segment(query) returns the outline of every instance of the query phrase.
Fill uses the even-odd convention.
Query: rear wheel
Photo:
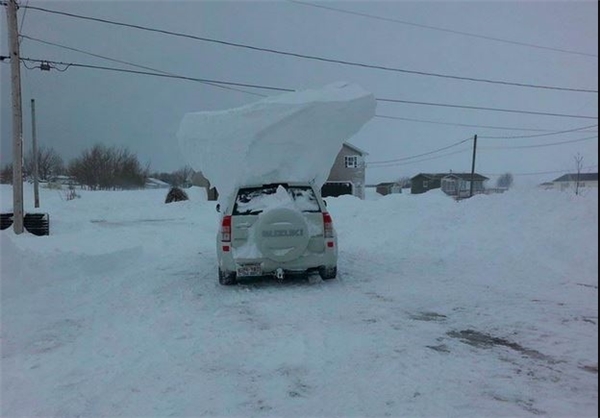
[[[219,283],[226,286],[233,285],[237,284],[237,280],[236,273],[234,272],[229,272],[225,273],[219,268],[218,272],[219,278]]]
[[[324,280],[328,280],[335,279],[337,276],[337,266],[333,267],[321,267],[319,270],[319,274],[323,281]]]

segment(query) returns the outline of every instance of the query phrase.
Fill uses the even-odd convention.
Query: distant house
[[[192,186],[204,187],[206,189],[207,197],[209,201],[214,201],[218,200],[218,193],[215,187],[211,187],[210,181],[205,177],[201,171],[194,172],[192,176]]]
[[[376,192],[381,195],[384,196],[390,194],[397,194],[402,193],[402,184],[399,182],[385,182],[377,184],[376,188]]]
[[[574,173],[572,174],[566,174],[562,176],[557,178],[551,182],[543,183],[543,187],[546,189],[566,190],[570,189],[574,190],[579,183],[579,188],[589,188],[591,187],[598,188],[598,173]]]
[[[364,199],[365,191],[365,171],[364,158],[368,153],[348,143],[344,143],[330,171],[329,177],[321,189],[321,193],[323,197],[344,195],[348,194]]]
[[[411,194],[419,194],[424,193],[430,190],[437,189],[441,188],[441,180],[447,173],[442,174],[428,173],[420,173],[415,176],[411,178]]]
[[[473,184],[472,190],[473,194],[480,194],[485,192],[484,182],[488,180],[487,177],[477,174],[471,175],[471,173],[451,173],[441,178],[441,188],[443,192],[450,196],[459,197],[457,198],[469,197],[471,192],[471,181]]]
[[[435,189],[440,189],[450,196],[461,197],[468,197],[471,187],[471,173],[451,173],[420,173],[411,178],[411,194],[420,194]],[[485,188],[484,184],[489,178],[476,173],[473,176],[473,193],[483,193]]]
[[[150,177],[146,179],[145,188],[150,189],[161,189],[170,188],[171,186],[167,183],[158,179]]]
[[[67,186],[73,186],[77,185],[77,181],[72,177],[64,175],[57,175],[50,178],[49,183],[50,183]]]

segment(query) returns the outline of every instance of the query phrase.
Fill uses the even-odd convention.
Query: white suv
[[[282,280],[287,273],[318,272],[322,279],[326,280],[335,278],[337,274],[337,237],[331,218],[319,193],[310,183],[276,183],[275,184],[251,185],[237,188],[225,208],[216,208],[222,213],[220,230],[217,237],[217,249],[220,285],[233,285],[240,278],[272,275]]]

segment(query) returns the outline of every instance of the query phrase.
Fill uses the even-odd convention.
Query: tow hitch
[[[278,268],[275,272],[275,277],[279,280],[283,280],[284,278],[284,272],[282,268]]]

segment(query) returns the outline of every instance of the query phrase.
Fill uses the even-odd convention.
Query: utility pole
[[[35,100],[31,98],[31,105],[32,127],[32,141],[33,163],[34,189],[34,207],[39,209],[39,192],[38,169],[38,154],[36,132],[35,107]]]
[[[576,178],[575,193],[577,195],[579,195],[580,181],[580,174],[582,169],[583,163],[582,165],[583,157],[578,152],[577,156],[574,157],[575,159],[577,170]]]
[[[470,183],[470,193],[469,197],[473,196],[474,179],[475,169],[476,155],[477,139],[477,135],[475,135],[474,138],[473,148],[472,165]]]
[[[23,218],[24,214],[23,205],[23,171],[22,167],[23,159],[22,126],[22,110],[21,93],[20,70],[20,60],[17,15],[17,5],[16,0],[8,0],[6,5],[7,9],[9,52],[11,67],[12,97],[13,116],[12,118],[13,140],[13,218],[14,232],[20,235],[23,231]]]

